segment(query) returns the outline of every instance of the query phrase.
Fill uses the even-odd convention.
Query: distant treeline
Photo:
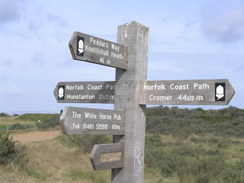
[[[160,106],[158,107],[148,108],[146,112],[147,120],[146,127],[147,133],[156,134],[163,134],[180,135],[178,136],[193,134],[204,135],[211,134],[219,136],[234,137],[244,137],[244,110],[234,107],[230,106],[230,107],[218,110],[205,110],[201,108],[191,109],[183,109],[176,107],[169,108],[169,107]]]

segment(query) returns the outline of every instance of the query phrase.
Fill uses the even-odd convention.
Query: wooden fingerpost
[[[125,110],[125,136],[117,135],[113,136],[113,143],[124,143],[124,167],[120,169],[112,169],[112,183],[144,183],[144,156],[145,134],[145,125],[146,119],[145,115],[146,105],[139,105],[140,81],[145,81],[147,78],[148,38],[148,34],[149,28],[136,22],[130,22],[132,23],[125,24],[118,27],[118,43],[123,45],[127,47],[128,59],[127,70],[120,69],[116,69],[116,83],[117,81],[115,92],[115,110]]]

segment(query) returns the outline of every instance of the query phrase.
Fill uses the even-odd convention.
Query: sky
[[[58,112],[66,106],[75,106],[95,108],[113,109],[112,104],[62,104],[57,102],[52,92],[59,81],[115,81],[115,69],[109,67],[73,60],[67,45],[74,31],[78,31],[115,42],[117,41],[117,27],[126,23],[135,21],[149,27],[148,80],[180,80],[203,79],[228,79],[234,88],[236,93],[228,105],[244,108],[244,60],[244,0],[191,0],[187,1],[172,0],[168,1],[162,0],[121,0],[71,0],[67,1],[53,0],[0,0],[0,112],[13,113],[36,112]],[[229,106],[182,106],[186,107],[203,107],[207,109],[223,108]]]

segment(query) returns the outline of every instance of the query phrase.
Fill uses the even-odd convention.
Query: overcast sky
[[[236,92],[229,105],[244,108],[244,2],[240,0],[191,0],[187,1],[173,0],[168,1],[156,0],[102,0],[71,0],[67,1],[53,0],[0,0],[0,112],[12,113],[17,112],[57,112],[65,106],[76,106],[98,108],[113,108],[113,105],[98,104],[61,104],[56,102],[53,91],[58,81],[111,81],[115,79],[115,69],[90,63],[76,61],[72,59],[68,46],[69,41],[73,32],[78,31],[108,40],[117,42],[117,26],[134,21],[138,22],[150,28],[149,35],[148,80],[212,79],[229,79]],[[205,106],[205,108],[216,108],[216,106]]]

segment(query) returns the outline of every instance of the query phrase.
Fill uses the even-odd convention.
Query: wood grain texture
[[[123,45],[109,41],[93,36],[86,34],[78,32],[74,32],[70,41],[69,44],[70,51],[73,58],[73,59],[77,60],[90,62],[98,64],[116,68],[125,69],[127,68],[127,56],[125,51],[125,47]],[[82,37],[83,43],[83,50],[82,54],[79,54],[78,47],[78,42]]]
[[[103,109],[79,108],[81,107],[65,107],[60,119],[61,126],[64,134],[73,135],[85,134],[100,135],[123,135],[125,132],[125,116],[124,111],[107,110]]]
[[[93,149],[90,155],[90,158],[92,166],[94,170],[102,170],[116,168],[122,168],[124,164],[124,143],[113,143],[111,144],[102,144],[94,145]],[[111,153],[117,153],[117,152],[121,153],[121,157],[120,160],[111,161],[107,161],[105,162],[101,161],[101,156],[102,154]]]
[[[103,81],[99,82],[95,81],[91,81],[87,82],[59,82],[56,86],[54,91],[54,95],[58,103],[103,103],[112,104],[114,103],[115,93],[115,89],[116,85],[115,81]],[[63,86],[64,92],[64,97],[60,99],[59,96],[59,88]]]
[[[169,80],[147,81],[142,81],[141,83],[140,104],[163,105],[228,105],[235,92],[229,81],[226,79],[205,79],[207,80],[201,79],[203,80]],[[225,87],[224,96],[223,100],[216,100],[216,86],[221,82]]]
[[[115,110],[125,110],[125,136],[114,136],[113,140],[115,143],[122,142],[125,144],[124,151],[124,168],[120,169],[112,169],[112,183],[143,183],[144,175],[144,155],[145,133],[145,123],[146,119],[145,114],[146,105],[139,105],[140,81],[143,81],[147,79],[147,64],[148,42],[148,28],[136,22],[132,22],[118,27],[118,43],[125,45],[127,48],[128,59],[127,70],[116,69],[116,83],[117,81],[115,92]]]

